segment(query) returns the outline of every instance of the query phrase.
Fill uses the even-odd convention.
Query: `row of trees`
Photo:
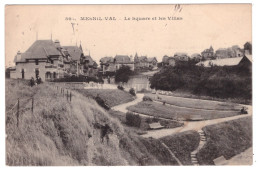
[[[150,79],[151,87],[152,88],[159,90],[173,91],[178,89],[191,91],[193,93],[199,95],[204,95],[221,98],[235,98],[252,99],[252,77],[251,68],[242,66],[224,67],[214,66],[209,68],[197,66],[189,63],[190,62],[184,62],[180,63],[174,67],[169,66],[164,68]]]

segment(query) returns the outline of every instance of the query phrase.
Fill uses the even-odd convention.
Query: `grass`
[[[172,96],[177,97],[189,98],[194,99],[212,100],[214,101],[225,102],[233,103],[242,104],[252,105],[252,101],[251,99],[235,98],[220,98],[208,96],[202,95],[197,95],[193,94],[189,91],[185,90],[178,90],[178,89],[173,92]]]
[[[98,95],[104,100],[106,104],[107,104],[111,107],[121,104],[129,102],[135,99],[131,94],[125,91],[120,90],[116,89],[78,89],[78,92],[82,94],[87,97],[95,98]]]
[[[129,110],[135,112],[152,116],[155,116],[170,119],[176,119],[177,116],[179,120],[180,119],[189,119],[194,115],[199,115],[204,119],[206,120],[220,118],[235,116],[240,114],[240,112],[236,111],[229,111],[221,112],[223,111],[205,110],[197,110],[186,108],[181,108],[174,106],[169,106],[153,102],[147,102],[141,102],[136,105],[128,107]]]
[[[11,99],[24,96],[34,97],[34,110],[33,115],[30,110],[26,110],[20,115],[19,119],[20,123],[18,129],[16,126],[16,119],[15,114],[7,113],[7,117],[11,117],[9,121],[6,120],[6,164],[10,166],[36,166],[93,165],[100,165],[104,166],[115,165],[163,165],[168,158],[169,154],[161,152],[159,146],[157,155],[148,148],[153,148],[153,143],[143,143],[143,139],[122,125],[118,119],[114,118],[107,112],[102,109],[94,100],[90,99],[73,90],[72,102],[68,102],[65,97],[61,94],[52,86],[47,83],[40,85],[36,87],[28,88],[26,84],[22,84],[16,85],[17,81],[11,81],[7,80],[6,85],[13,88],[7,88],[6,97],[9,102],[5,104],[8,109],[13,103]],[[101,143],[100,136],[100,130],[94,128],[93,123],[97,123],[104,124],[108,124],[114,132],[109,135],[110,139],[108,143]],[[169,158],[170,164],[174,165],[176,161]],[[25,103],[20,107],[27,107],[32,103]],[[14,83],[13,87],[10,83]]]
[[[192,165],[191,160],[190,153],[196,149],[198,147],[200,139],[199,134],[195,131],[188,131],[184,132],[161,138],[160,140],[165,143],[176,156],[182,163],[184,165]]]
[[[203,129],[207,137],[207,142],[202,149],[198,152],[197,157],[200,164],[205,165],[214,165],[214,164],[213,160],[221,156],[223,156],[227,159],[229,159],[234,156],[244,151],[250,147],[252,147],[252,117],[245,117],[247,118],[242,118],[214,125],[204,127]]]
[[[194,99],[190,98],[182,98],[171,96],[161,95],[157,95],[162,99],[158,99],[156,94],[146,94],[146,96],[148,96],[154,100],[165,102],[172,105],[183,107],[200,109],[211,110],[229,110],[240,111],[241,108],[242,107],[237,104],[225,102],[219,102],[207,100]]]

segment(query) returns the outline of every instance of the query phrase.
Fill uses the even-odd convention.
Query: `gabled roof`
[[[220,59],[212,60],[208,60],[201,62],[200,62],[195,65],[204,65],[206,67],[210,67],[211,65],[222,66],[231,66],[238,65],[242,59],[244,57],[236,57],[234,58],[228,58]]]
[[[83,53],[81,49],[79,47],[75,46],[63,46],[63,49],[67,50],[69,54],[72,58],[72,60],[76,61],[74,60],[80,60],[81,57]]]
[[[92,57],[88,55],[83,57],[85,57],[85,60],[87,60],[89,65],[95,65],[96,63],[92,58]]]
[[[156,57],[151,57],[147,58],[147,61],[150,62],[156,61],[157,63],[157,61]]]
[[[15,62],[20,62],[25,62],[26,59],[32,59],[43,58],[47,58],[49,56],[57,56],[61,55],[61,54],[57,48],[56,49],[55,43],[51,40],[38,40],[34,42],[25,52],[21,54],[21,59],[18,61],[17,58],[17,54],[15,57]]]
[[[133,61],[131,61],[129,56],[125,55],[116,55],[115,58],[115,62],[121,64],[133,63]]]
[[[100,59],[100,63],[103,64],[113,63],[114,61],[113,57],[104,57]]]

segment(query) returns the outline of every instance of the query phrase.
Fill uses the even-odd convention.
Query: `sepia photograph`
[[[171,4],[107,5],[5,5],[5,147],[5,166],[205,166],[253,165],[252,102],[252,4],[240,4]]]

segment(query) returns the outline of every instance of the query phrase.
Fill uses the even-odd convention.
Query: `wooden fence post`
[[[70,90],[70,103],[72,98],[71,92]]]
[[[34,102],[34,98],[32,96],[32,105],[31,110],[33,115],[33,113]]]
[[[17,118],[17,128],[19,125],[19,99],[18,97],[17,108],[17,116],[16,114]]]
[[[68,89],[67,91],[67,101],[69,96],[68,93]]]

